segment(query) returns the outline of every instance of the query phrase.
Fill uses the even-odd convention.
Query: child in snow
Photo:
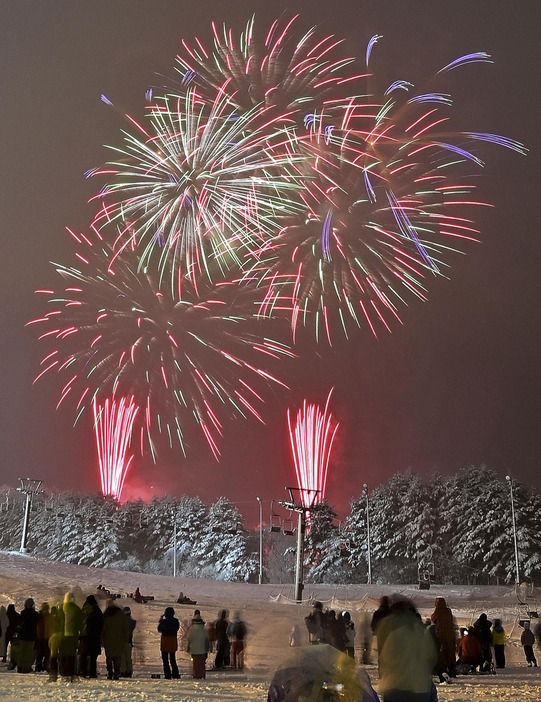
[[[301,633],[298,625],[293,625],[289,637],[289,647],[296,647],[301,645]]]
[[[505,669],[505,642],[506,636],[500,619],[495,619],[492,631],[492,643],[493,643],[496,668]]]

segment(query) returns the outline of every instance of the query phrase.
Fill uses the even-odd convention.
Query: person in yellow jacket
[[[501,669],[505,668],[505,647],[506,635],[500,619],[495,619],[492,631],[492,643],[494,648],[494,652],[496,667]]]
[[[380,621],[377,627],[377,639],[379,655],[379,692],[385,702],[403,702],[408,699],[416,702],[429,702],[434,699],[432,677],[432,672],[437,662],[438,657],[433,635],[423,624],[412,602],[406,600],[399,595],[394,597],[388,615]]]

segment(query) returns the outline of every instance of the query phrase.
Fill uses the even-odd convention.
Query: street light
[[[367,565],[368,569],[367,578],[367,584],[372,584],[371,563],[370,531],[369,504],[368,485],[365,483],[363,486],[363,493],[365,497],[366,503],[366,514],[367,536]]]
[[[40,488],[42,480],[26,478],[19,478],[20,483],[21,485],[16,490],[26,495],[26,499],[24,515],[20,551],[22,553],[27,553],[27,547],[26,549],[30,513],[33,496],[44,492]]]
[[[520,583],[519,562],[518,548],[517,535],[516,522],[516,518],[514,504],[513,482],[511,476],[507,475],[506,478],[509,484],[510,490],[511,507],[512,519],[514,542],[515,557],[515,561],[516,573],[515,580],[517,587]]]
[[[177,574],[177,525],[176,514],[174,518],[173,541],[173,577],[176,578]]]
[[[262,505],[262,501],[260,497],[256,497],[259,504],[259,579],[258,581],[260,585],[262,584],[263,566],[263,534]]]

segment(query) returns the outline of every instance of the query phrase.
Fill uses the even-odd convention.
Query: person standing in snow
[[[108,680],[118,680],[120,676],[120,666],[121,658],[128,640],[128,625],[126,617],[123,611],[118,607],[113,599],[109,599],[103,616],[103,627],[102,632],[103,646],[105,650],[107,673]]]
[[[79,643],[79,675],[82,677],[97,678],[97,658],[101,653],[101,646],[103,623],[103,615],[94,595],[89,595],[86,599],[82,609],[83,623],[80,634]]]
[[[79,636],[83,621],[81,609],[76,603],[74,594],[71,591],[65,594],[63,605],[64,623],[64,632],[61,648],[61,663],[60,672],[62,676],[67,677],[74,681],[76,673],[76,658]]]
[[[530,627],[530,622],[526,621],[524,624],[524,630],[521,636],[521,644],[523,647],[524,653],[529,667],[537,667],[537,661],[533,650],[533,646],[535,642],[535,636]]]
[[[161,636],[160,645],[160,649],[165,679],[177,679],[180,677],[176,659],[176,652],[178,649],[178,640],[177,635],[180,625],[178,619],[174,617],[175,612],[172,607],[167,607],[164,612],[159,621],[157,629]]]
[[[341,615],[341,612],[337,617],[335,610],[331,609],[327,614],[326,620],[328,636],[328,640],[331,645],[341,651],[345,651],[345,625]]]
[[[392,604],[388,614],[377,625],[379,684],[379,690],[385,702],[403,702],[407,701],[428,702],[433,699],[434,689],[432,681],[432,671],[438,660],[437,652],[433,637],[421,620],[412,602],[399,597]]]
[[[17,631],[20,618],[20,614],[16,610],[14,604],[9,604],[6,611],[8,619],[8,625],[6,631],[6,648],[10,646],[10,659],[8,665],[8,669],[11,670],[15,669],[16,665],[16,649],[18,648]]]
[[[136,626],[136,620],[131,617],[131,608],[126,605],[123,609],[125,615],[127,619],[128,627],[128,641],[126,644],[121,660],[121,677],[126,677],[131,678],[133,675],[133,662],[132,658],[133,640],[133,633]]]
[[[28,598],[25,602],[24,608],[21,612],[18,628],[19,648],[17,659],[17,672],[22,673],[30,673],[35,659],[35,644],[37,636],[37,624],[39,616],[35,609],[34,599]]]
[[[376,629],[380,621],[388,615],[390,610],[389,599],[386,595],[380,597],[378,608],[373,613],[370,625],[373,634],[377,635]]]
[[[50,628],[49,647],[50,651],[49,674],[49,682],[56,682],[60,665],[59,664],[61,657],[61,648],[64,635],[64,616],[62,607],[53,605],[50,611],[50,618],[49,622]]]
[[[435,627],[435,632],[438,649],[438,658],[437,673],[441,682],[446,681],[444,674],[455,677],[456,673],[456,658],[455,654],[456,648],[455,628],[453,615],[451,610],[447,605],[444,597],[437,597],[435,601],[435,609],[431,616],[431,621]]]
[[[535,627],[533,631],[537,644],[537,645],[541,650],[541,620],[538,620]]]
[[[215,622],[210,620],[206,622],[205,626],[207,635],[209,642],[209,653],[213,653],[214,651],[216,639]]]
[[[35,672],[49,671],[49,649],[48,640],[51,634],[50,627],[50,618],[49,603],[43,602],[38,614],[36,648],[36,653]]]
[[[216,646],[216,654],[214,668],[219,669],[224,668],[228,666],[230,662],[230,644],[228,634],[229,622],[226,610],[222,610],[219,619],[215,622]]]
[[[354,624],[348,611],[344,611],[342,614],[342,618],[344,622],[345,630],[345,651],[350,658],[354,659],[355,655],[354,642],[356,633]]]
[[[506,664],[505,657],[505,644],[506,636],[500,619],[495,619],[492,631],[492,643],[494,648],[494,652],[496,668],[504,669]]]
[[[2,662],[6,662],[7,656],[7,631],[9,624],[9,619],[7,615],[6,609],[3,604],[0,608],[0,657]]]
[[[324,634],[323,631],[323,618],[324,620],[322,603],[315,600],[312,610],[305,618],[305,623],[307,628],[309,639],[309,643],[312,645],[317,645],[323,641]]]
[[[187,651],[190,653],[192,662],[192,677],[195,679],[204,679],[206,676],[206,661],[209,649],[209,641],[205,627],[205,623],[200,614],[200,610],[195,609],[191,625],[187,633]]]
[[[481,671],[486,672],[490,671],[492,662],[492,654],[491,650],[492,642],[492,630],[491,632],[492,622],[487,617],[487,613],[482,613],[476,621],[473,627],[475,636],[477,637],[481,645],[483,652],[483,665]]]
[[[292,626],[291,631],[289,635],[289,647],[296,647],[301,645],[301,633],[298,625],[296,624]]]
[[[228,634],[231,644],[231,666],[235,669],[241,670],[244,668],[245,654],[245,639],[247,632],[246,626],[240,617],[240,612],[236,611],[228,630]]]

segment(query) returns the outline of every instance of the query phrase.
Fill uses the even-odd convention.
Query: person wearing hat
[[[176,611],[171,607],[167,607],[160,619],[157,628],[161,635],[160,648],[165,679],[177,679],[180,677],[178,667],[176,660],[176,652],[178,649],[178,638],[177,636],[180,626],[179,620],[174,616]]]
[[[21,610],[18,630],[19,648],[19,652],[17,658],[17,672],[22,673],[27,673],[31,672],[35,657],[35,644],[37,636],[37,628],[38,614],[35,610],[34,599],[28,598],[25,602],[24,610]]]
[[[196,609],[190,626],[187,633],[187,651],[191,654],[192,668],[192,677],[195,679],[204,679],[206,676],[206,661],[210,645],[205,627],[205,623],[200,614],[200,610]]]
[[[132,647],[133,649],[133,633],[136,626],[136,620],[132,618],[130,607],[126,606],[122,609],[127,619],[128,629],[128,641],[125,646],[121,659],[120,676],[131,678],[133,674]]]

